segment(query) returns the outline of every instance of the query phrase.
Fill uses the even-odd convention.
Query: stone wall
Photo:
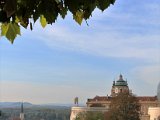
[[[148,109],[148,113],[150,116],[150,120],[160,120],[160,107],[151,107]]]

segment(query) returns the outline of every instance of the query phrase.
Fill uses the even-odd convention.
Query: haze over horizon
[[[53,103],[73,103],[74,97],[79,96],[79,103],[86,103],[87,98],[91,98],[97,95],[101,96],[110,95],[110,88],[111,90],[113,80],[117,80],[120,74],[122,74],[125,80],[127,79],[130,89],[137,95],[148,96],[155,96],[157,92],[157,87],[160,80],[160,13],[160,0],[155,0],[151,1],[147,0],[129,0],[125,1],[121,0],[117,0],[114,5],[110,7],[102,13],[102,12],[96,9],[91,17],[88,21],[89,26],[83,21],[82,27],[75,23],[71,15],[69,15],[63,20],[59,18],[53,26],[49,25],[43,29],[38,22],[34,25],[33,31],[22,29],[22,35],[17,37],[13,45],[8,42],[4,37],[0,37],[0,102],[5,101],[23,101],[30,102],[34,104]]]

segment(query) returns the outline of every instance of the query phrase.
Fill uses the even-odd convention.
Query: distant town
[[[71,106],[69,105],[54,105],[35,105],[30,103],[24,102],[0,102],[0,107],[1,113],[0,120],[69,120],[70,118],[70,112]]]
[[[77,116],[81,113],[92,112],[95,114],[100,112],[104,114],[104,113],[109,111],[110,109],[110,104],[112,104],[112,100],[123,93],[126,93],[132,95],[132,91],[129,87],[128,83],[124,80],[122,75],[120,74],[118,80],[114,81],[113,82],[110,95],[108,94],[105,96],[95,96],[94,98],[88,99],[86,103],[86,107],[79,104],[78,97],[75,97],[74,106],[70,104],[65,104],[59,105],[54,104],[36,105],[26,102],[0,102],[0,107],[1,113],[0,120],[79,120]],[[140,120],[160,120],[160,102],[158,99],[159,95],[158,91],[157,95],[149,96],[135,96],[140,106],[139,112],[138,112]],[[107,120],[109,119],[105,119],[103,120]]]

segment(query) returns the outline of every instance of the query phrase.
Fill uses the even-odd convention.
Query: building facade
[[[150,116],[150,120],[160,120],[160,107],[151,107],[148,109],[148,113]]]
[[[129,88],[127,81],[124,80],[122,75],[120,75],[118,80],[117,81],[113,81],[113,84],[111,90],[111,94],[106,96],[95,96],[94,98],[90,99],[88,99],[86,103],[87,105],[87,109],[90,111],[94,111],[93,108],[99,108],[99,110],[104,108],[107,110],[109,110],[110,105],[111,101],[112,98],[116,96],[120,93],[124,93],[124,92],[132,94],[132,92]],[[159,105],[158,99],[157,96],[137,96],[138,101],[140,105],[140,119],[143,120],[150,120],[150,114],[148,114],[149,110],[149,108],[154,107],[158,107]],[[75,116],[74,117],[73,119],[72,116],[72,111],[71,114],[71,119],[69,120],[74,120]],[[74,113],[76,113],[76,114],[79,113],[78,111],[76,112],[74,109]],[[84,112],[86,108],[82,108],[83,110]],[[157,120],[159,119],[154,119]]]

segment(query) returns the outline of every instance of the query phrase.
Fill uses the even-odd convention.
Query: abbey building
[[[129,88],[127,81],[124,80],[122,75],[120,75],[118,80],[114,81],[111,89],[111,94],[106,96],[95,96],[94,98],[88,99],[86,103],[88,105],[85,107],[72,107],[71,118],[70,120],[74,120],[76,116],[79,112],[88,111],[100,111],[104,112],[109,110],[110,102],[111,104],[111,99],[117,95],[117,94],[126,92],[132,94],[132,92]],[[160,111],[159,104],[157,96],[137,96],[138,101],[140,105],[140,119],[143,120],[159,120],[160,116]],[[156,116],[155,114],[154,109],[152,108],[157,108],[156,111]],[[152,115],[154,114],[154,116]],[[152,117],[153,116],[153,119]]]

